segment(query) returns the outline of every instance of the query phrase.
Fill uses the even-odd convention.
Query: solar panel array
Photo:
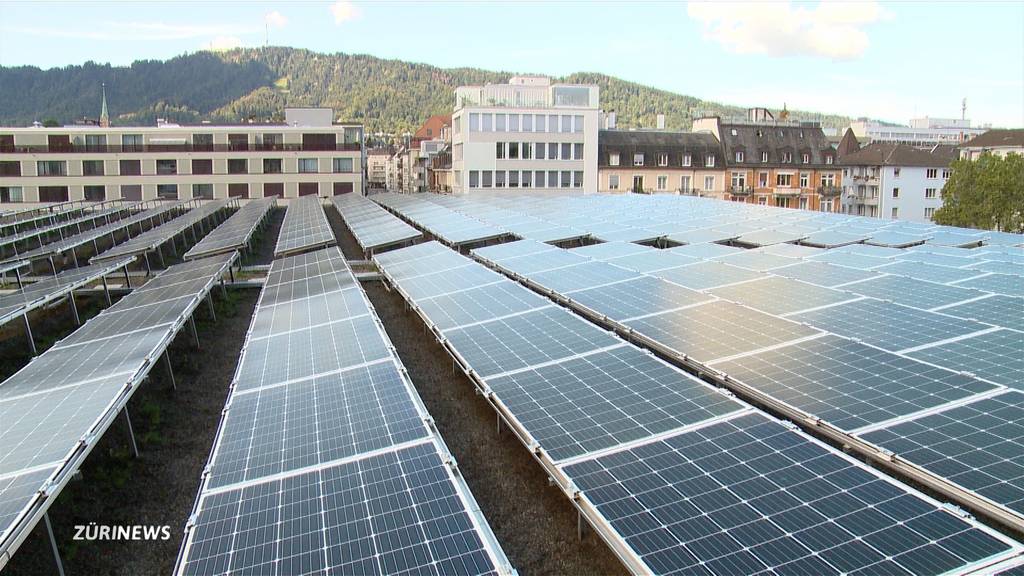
[[[80,216],[61,221],[20,233],[0,237],[0,257],[6,257],[8,246],[16,258],[19,253],[18,244],[24,242],[29,245],[43,246],[51,241],[55,234],[59,240],[63,240],[66,235],[81,234],[83,225],[93,228],[98,225],[101,220],[106,224],[132,212],[139,205],[135,203],[123,203],[119,202],[113,206],[86,211]]]
[[[242,249],[248,244],[258,227],[264,222],[267,215],[276,204],[276,198],[265,198],[250,201],[203,238],[183,255],[184,260],[194,259]]]
[[[143,255],[156,250],[179,235],[185,233],[197,225],[205,227],[207,219],[219,218],[219,213],[228,206],[228,200],[215,200],[193,209],[159,226],[153,228],[121,244],[115,246],[93,257],[91,261],[103,261],[128,255]],[[199,235],[195,234],[194,239],[198,240]]]
[[[492,574],[512,571],[423,406],[374,311],[338,248],[333,247],[275,260],[260,297],[176,568],[180,574],[254,573],[263,574],[331,573],[338,574]]]
[[[38,227],[47,223],[54,224],[62,220],[71,218],[82,213],[94,203],[82,201],[70,201],[61,203],[26,209],[0,215],[0,236],[5,236],[23,231],[29,226]]]
[[[52,277],[26,284],[20,289],[0,296],[0,326],[29,312],[56,301],[74,291],[116,271],[134,261],[135,257],[127,257],[119,260],[113,260],[65,270]]]
[[[1002,561],[1020,552],[1019,545],[943,508],[940,504],[785,425],[541,297],[432,241],[374,257],[383,275],[422,318],[512,429],[631,570],[640,573],[795,573],[799,574],[968,572],[980,565]],[[658,305],[684,311],[729,303],[667,283],[663,292],[653,288]],[[475,250],[479,256],[499,254],[503,262],[544,258],[553,249],[536,242],[522,241]],[[446,292],[420,294],[420,279],[440,274],[453,279]],[[632,282],[665,282],[638,274],[634,280],[608,282],[603,288],[615,289],[609,301],[635,291],[618,289]],[[801,341],[803,325],[784,335]],[[572,263],[559,271],[587,265]]]
[[[423,236],[420,232],[372,201],[360,194],[352,193],[333,196],[330,200],[364,252],[368,252],[414,240]]]
[[[498,238],[508,235],[509,231],[502,227],[483,223],[478,219],[470,217],[435,203],[421,200],[417,197],[393,193],[371,195],[373,201],[385,207],[428,232],[436,238],[451,246],[476,243]]]
[[[281,226],[275,251],[275,257],[298,254],[305,251],[332,245],[337,243],[318,196],[310,195],[290,201],[288,208]]]
[[[45,510],[72,476],[202,299],[237,256],[232,254],[171,266],[41,354],[0,385],[0,469],[0,558],[9,557],[26,537]]]

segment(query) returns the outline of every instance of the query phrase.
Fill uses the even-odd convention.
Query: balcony
[[[230,144],[160,144],[138,145],[62,145],[57,146],[39,145],[20,145],[0,147],[0,154],[20,153],[37,154],[60,153],[64,154],[109,153],[178,153],[201,152],[269,152],[273,151],[292,152],[332,151],[356,152],[361,150],[361,143],[338,143],[333,146],[318,144],[305,145],[296,143],[292,144],[254,144],[242,145],[238,143]]]
[[[773,192],[775,196],[788,197],[796,197],[801,195],[804,189],[797,187],[776,187]]]
[[[730,195],[735,196],[750,196],[754,191],[753,187],[745,186],[730,186],[727,191]]]

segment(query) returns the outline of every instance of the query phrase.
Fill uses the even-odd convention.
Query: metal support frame
[[[132,288],[129,271],[128,267],[128,263],[123,267],[125,279],[126,287],[128,288]]]
[[[48,537],[54,557],[55,562],[59,576],[64,576],[65,574],[63,565],[50,520],[47,512],[43,515],[45,527],[46,527]]]
[[[22,315],[23,318],[27,337],[30,347],[33,356],[39,355],[35,343],[28,316],[28,312]]]
[[[125,419],[127,434],[132,451],[135,458],[139,458],[139,453],[135,439],[133,427],[130,418],[127,405],[125,405],[122,410]]]
[[[217,322],[217,318],[216,316],[215,309],[212,297],[212,291],[208,293],[206,299],[208,306],[209,311],[213,322]]]
[[[189,317],[189,321],[190,329],[195,346],[197,350],[201,348],[198,334],[195,322],[194,315]]]
[[[102,276],[101,278],[105,297],[107,306],[111,306],[112,304],[109,288],[106,278],[106,276]]]
[[[163,355],[165,365],[171,384],[173,390],[177,391],[176,384],[171,362],[169,356],[169,348],[166,348]]]
[[[81,321],[77,307],[74,298],[74,292],[73,290],[68,293],[68,299],[71,311],[76,325],[81,327]]]

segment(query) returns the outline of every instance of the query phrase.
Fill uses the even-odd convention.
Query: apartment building
[[[1001,156],[1013,153],[1024,156],[1024,129],[998,129],[990,130],[959,147],[960,158],[971,160],[976,160],[982,153],[989,153]]]
[[[598,190],[602,192],[673,193],[723,198],[726,181],[725,163],[720,143],[712,134],[658,130],[611,130],[599,130],[598,143]]]
[[[366,155],[367,169],[367,188],[382,189],[386,187],[388,160],[391,152],[385,149],[377,149],[369,150]]]
[[[884,124],[874,120],[860,119],[851,123],[850,128],[861,143],[868,144],[882,142],[903,144],[920,148],[930,148],[937,145],[959,145],[987,131],[988,127],[972,127],[971,119],[957,119],[924,117],[910,120],[907,126]]]
[[[873,143],[858,151],[843,156],[840,162],[843,170],[843,212],[856,215],[921,222],[930,222],[935,211],[942,206],[942,188],[950,176],[950,163],[958,156],[953,146],[937,146],[930,150],[921,150],[906,144],[884,143]]]
[[[201,124],[183,125],[159,121],[156,126],[108,126],[82,125],[55,127],[0,128],[0,202],[59,202],[71,200],[156,199],[295,197],[314,194],[324,196],[364,190],[363,128],[360,124],[334,123],[332,109],[299,108],[286,110],[284,123],[224,125]]]
[[[452,118],[452,148],[453,192],[471,192],[477,190],[525,189],[536,190],[565,189],[592,192],[598,190],[598,160],[599,87],[586,85],[552,84],[547,77],[512,77],[507,84],[458,87],[455,92],[455,106]]]
[[[724,121],[716,116],[694,120],[693,131],[711,133],[721,142],[724,158],[726,183],[722,199],[780,207],[839,212],[841,205],[841,170],[836,160],[836,152],[817,123],[802,123],[772,120],[765,109],[751,109],[749,119],[741,121]]]

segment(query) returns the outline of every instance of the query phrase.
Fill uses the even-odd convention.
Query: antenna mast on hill
[[[962,100],[962,115],[961,119],[963,120],[967,119],[966,118],[967,100],[965,96]]]

